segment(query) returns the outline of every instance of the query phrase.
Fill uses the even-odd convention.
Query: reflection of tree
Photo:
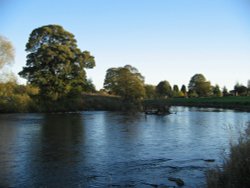
[[[15,152],[11,150],[14,148],[12,147],[16,140],[18,132],[19,131],[17,127],[15,127],[13,123],[8,120],[8,116],[6,115],[1,115],[0,122],[0,148],[0,187],[8,187],[10,186],[9,181],[10,181],[9,177],[12,177],[14,172],[13,173],[13,169],[12,169],[15,164]]]
[[[42,158],[46,160],[47,157],[53,157],[57,160],[63,160],[69,158],[67,157],[72,157],[76,154],[75,152],[78,145],[80,139],[81,139],[83,131],[83,128],[81,119],[81,115],[77,114],[55,114],[51,115],[46,115],[45,118],[41,131],[42,145],[43,146],[47,146],[41,148],[43,152],[41,153],[46,158]]]
[[[72,184],[72,177],[76,178],[80,172],[74,171],[80,160],[83,160],[82,154],[80,146],[83,141],[84,128],[82,119],[80,114],[48,114],[44,116],[43,125],[42,123],[40,133],[40,138],[37,143],[32,145],[31,152],[32,152],[31,156],[34,157],[29,166],[30,178],[33,182],[32,185],[35,186],[41,185],[46,186],[51,185],[52,187],[65,184]]]

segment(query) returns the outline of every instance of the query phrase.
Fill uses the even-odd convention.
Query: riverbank
[[[213,108],[217,108],[230,109],[242,111],[250,111],[250,97],[240,97],[242,96],[237,97],[233,96],[228,96],[230,97],[217,97],[197,98],[173,98],[157,100],[146,100],[145,103],[162,103],[167,104],[173,106],[181,106],[196,107]]]
[[[216,108],[231,109],[241,111],[250,111],[250,97],[240,97],[231,96],[229,97],[218,97],[196,98],[178,98],[160,99],[156,99],[144,100],[143,103],[144,109],[146,105],[147,106],[184,106],[193,107]],[[81,98],[75,99],[71,99],[67,101],[59,102],[54,104],[51,112],[56,111],[61,111],[56,109],[63,109],[62,112],[71,111],[124,111],[124,109],[133,109],[133,106],[129,106],[129,104],[125,104],[119,96],[108,95],[100,94],[95,94],[83,93]],[[28,113],[37,112],[45,112],[41,104],[31,96],[27,94],[18,95],[17,96],[1,98],[0,101],[0,113],[17,113],[30,112]]]
[[[144,106],[151,105],[162,106],[166,105],[177,106],[200,107],[209,108],[216,108],[231,109],[241,111],[250,111],[250,98],[249,96],[245,97],[240,96],[234,97],[236,96],[231,96],[227,97],[218,97],[196,98],[178,98],[160,99],[144,100],[143,103]],[[117,111],[121,110],[123,104],[121,98],[116,96],[103,95],[93,94],[95,95],[88,94],[83,95],[84,101],[84,110],[98,110]]]

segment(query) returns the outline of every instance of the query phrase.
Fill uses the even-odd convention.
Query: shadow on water
[[[80,173],[75,168],[79,165],[79,161],[85,160],[81,148],[84,144],[85,132],[81,114],[74,113],[76,114],[45,114],[38,138],[37,143],[33,143],[30,149],[31,153],[31,162],[28,167],[29,168],[28,172],[30,172],[29,177],[31,186],[48,186],[56,187],[62,185],[62,181],[65,187],[73,184],[74,180],[80,181],[79,180]]]

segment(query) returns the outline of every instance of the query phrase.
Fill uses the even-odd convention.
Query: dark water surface
[[[181,178],[185,183],[185,187],[203,187],[205,180],[205,171],[213,166],[222,164],[222,156],[228,153],[229,142],[237,140],[239,131],[244,129],[246,122],[250,121],[249,113],[226,110],[203,109],[193,108],[176,107],[171,109],[178,113],[162,117],[152,115],[147,117],[143,114],[127,114],[115,112],[87,112],[63,114],[0,114],[0,187],[130,187],[177,186],[174,182],[169,181],[168,177]],[[205,159],[214,159],[216,162],[206,162]]]

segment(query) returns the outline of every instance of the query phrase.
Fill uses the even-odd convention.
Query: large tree
[[[111,68],[107,70],[105,79],[104,84],[104,88],[109,92],[113,94],[121,96],[124,102],[131,103],[136,103],[145,97],[144,78],[138,71],[136,68],[129,65],[125,65],[127,66],[115,68]]]
[[[205,75],[199,74],[195,74],[191,79],[189,83],[189,87],[188,85],[190,95],[195,94],[196,94],[200,97],[205,97],[210,95],[211,93],[211,85],[209,81],[207,81],[205,77],[203,76]]]
[[[41,96],[46,99],[57,100],[66,96],[79,93],[83,90],[87,83],[85,68],[93,68],[95,65],[94,57],[87,51],[81,51],[77,46],[76,40],[73,34],[65,30],[62,26],[56,25],[46,25],[33,30],[26,45],[26,51],[28,52],[26,65],[19,74],[22,77],[27,79],[29,83],[38,87],[39,87]]]

